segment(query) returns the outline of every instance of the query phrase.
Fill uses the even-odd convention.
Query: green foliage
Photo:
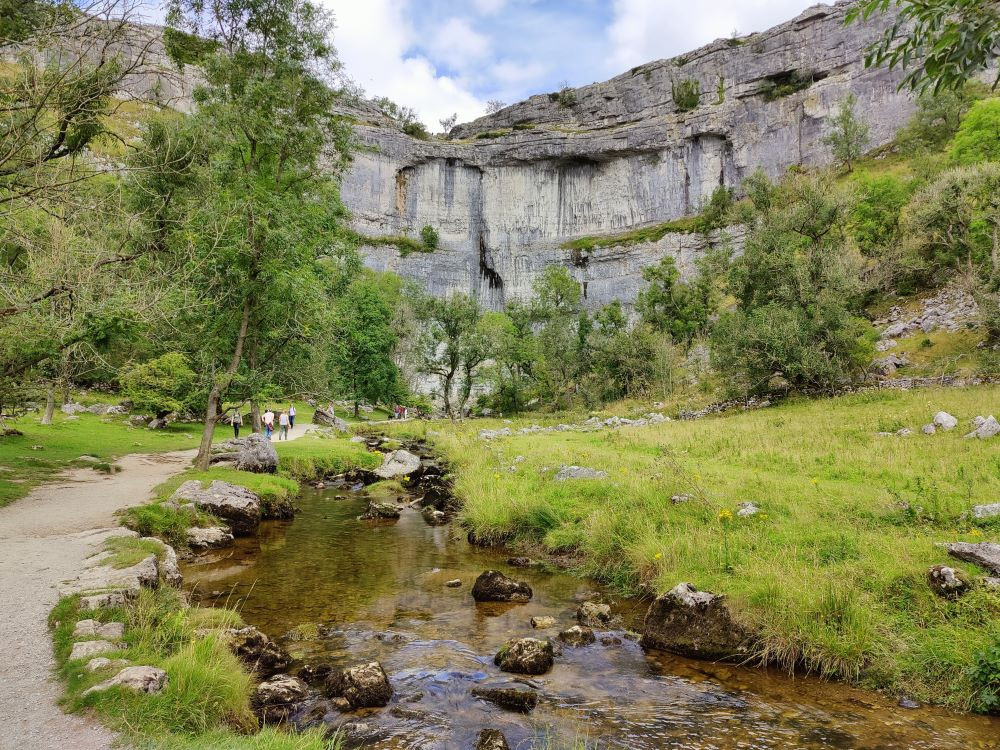
[[[209,515],[193,509],[177,509],[161,503],[151,503],[128,508],[117,514],[122,524],[144,536],[151,536],[163,539],[175,548],[184,549],[187,545],[187,528],[212,525],[215,520]]]
[[[655,330],[669,334],[674,341],[689,345],[693,338],[706,330],[714,306],[712,296],[712,279],[705,274],[700,274],[694,281],[681,282],[680,273],[672,257],[666,255],[657,265],[644,268],[641,275],[648,284],[638,295],[636,306],[644,321]]]
[[[497,139],[509,134],[509,131],[505,130],[492,130],[480,133],[476,135],[476,139]]]
[[[897,134],[896,145],[902,153],[911,155],[932,152],[940,149],[954,137],[965,114],[974,103],[985,95],[985,87],[977,82],[969,82],[958,90],[948,89],[937,92],[923,91],[917,99],[918,109],[906,127]]]
[[[823,140],[824,144],[830,145],[834,158],[850,172],[853,165],[863,154],[869,142],[869,128],[867,124],[857,119],[854,112],[856,97],[852,92],[840,105],[837,116],[832,120],[833,129]]]
[[[874,349],[866,334],[870,329],[857,315],[859,308],[858,272],[838,241],[846,218],[843,205],[829,194],[829,186],[811,177],[794,177],[775,187],[759,172],[744,184],[750,201],[744,213],[749,230],[742,256],[733,261],[728,280],[729,289],[738,301],[738,308],[721,316],[712,334],[712,360],[735,393],[749,394],[769,391],[777,377],[794,390],[830,390],[847,381],[869,362]]]
[[[806,89],[814,83],[814,75],[813,71],[794,70],[789,72],[767,77],[762,84],[759,91],[765,101],[771,102]]]
[[[970,669],[970,678],[972,683],[974,706],[975,710],[985,713],[994,713],[1000,710],[1000,640],[976,653],[974,662]]]
[[[431,225],[426,225],[421,228],[420,233],[421,242],[428,251],[432,251],[438,248],[439,242],[439,235],[437,230]]]
[[[420,372],[436,377],[439,383],[438,394],[442,400],[447,415],[453,419],[462,414],[480,364],[489,356],[488,346],[482,335],[480,324],[482,313],[475,299],[463,294],[456,294],[444,299],[425,296],[418,301],[417,314],[420,325],[418,346]],[[460,385],[457,405],[455,401],[455,385]]]
[[[334,345],[330,362],[335,373],[335,385],[354,402],[354,413],[357,418],[360,403],[390,403],[398,398],[400,391],[398,371],[392,357],[396,341],[392,328],[392,311],[378,287],[370,281],[362,279],[352,284],[338,301],[333,322]]]
[[[549,94],[549,100],[558,103],[561,108],[570,108],[576,104],[576,93],[574,89],[569,86],[567,82],[562,82],[558,91]]]
[[[897,67],[910,69],[900,85],[917,91],[955,89],[993,65],[1000,43],[1000,11],[993,0],[897,0],[898,18],[868,50],[865,59],[866,67],[887,65],[891,70]],[[846,18],[848,23],[860,20],[867,21],[875,12],[887,12],[892,0],[863,0],[848,10]]]
[[[990,98],[974,103],[963,118],[952,142],[950,152],[952,158],[959,164],[968,165],[984,161],[1000,161],[1000,98]]]
[[[854,178],[855,194],[849,210],[849,227],[852,235],[859,248],[866,256],[875,257],[899,240],[901,215],[902,210],[909,200],[915,186],[914,181],[907,181],[891,175],[874,176],[862,175]]]
[[[402,129],[404,133],[412,137],[422,140],[429,140],[430,134],[423,122],[416,121],[404,124]]]
[[[156,540],[142,539],[124,536],[109,538],[105,543],[105,549],[110,553],[106,559],[107,564],[119,569],[134,566],[150,555],[154,555],[160,558],[165,550],[163,544]]]
[[[671,93],[673,101],[678,110],[683,112],[693,110],[699,105],[701,92],[698,80],[693,78],[687,78],[678,83],[674,81],[671,82]]]
[[[343,440],[315,437],[310,435],[294,441],[276,443],[279,456],[279,471],[283,474],[303,482],[336,475],[355,468],[373,469],[380,465],[380,461],[376,455],[368,451],[365,446]]]
[[[170,413],[183,411],[190,402],[195,381],[195,374],[189,366],[187,358],[183,354],[171,352],[142,364],[135,365],[121,377],[122,395],[130,401],[134,410],[138,412],[152,412],[158,417],[163,417]]]
[[[164,46],[171,60],[183,71],[184,65],[199,65],[218,50],[219,44],[215,40],[202,38],[193,34],[189,34],[174,28],[167,27],[163,29],[163,40]]]

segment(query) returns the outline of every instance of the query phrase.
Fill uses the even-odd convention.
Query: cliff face
[[[642,285],[641,270],[669,253],[686,273],[706,247],[725,238],[673,233],[656,242],[603,248],[580,254],[560,247],[569,239],[592,235],[613,235],[695,213],[717,185],[737,188],[758,167],[775,178],[794,165],[819,166],[830,162],[829,148],[822,142],[840,102],[852,92],[857,96],[856,114],[869,124],[872,148],[888,142],[913,113],[913,98],[896,90],[902,73],[863,69],[864,48],[886,27],[880,17],[865,25],[843,26],[849,3],[816,6],[777,28],[737,40],[720,40],[686,55],[640,66],[611,80],[556,95],[540,95],[454,129],[449,141],[422,141],[410,138],[376,117],[360,119],[355,130],[364,146],[345,177],[342,192],[358,231],[369,236],[416,234],[427,224],[440,231],[440,248],[433,253],[402,256],[392,247],[364,247],[366,264],[418,280],[437,296],[459,291],[474,294],[488,307],[499,308],[512,297],[529,297],[534,280],[548,264],[565,264],[580,282],[589,308],[617,299],[631,304]],[[697,81],[698,105],[684,111],[674,101]]]

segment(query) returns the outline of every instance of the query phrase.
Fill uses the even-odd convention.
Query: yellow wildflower
[[[654,555],[654,560],[658,560],[662,559],[662,553],[659,553],[659,552]]]
[[[814,486],[818,485],[819,481],[817,478],[812,478],[811,481]]]
[[[500,479],[500,474],[498,473],[494,473],[494,479]]]
[[[728,521],[732,519],[733,515],[731,511],[727,510],[722,510],[718,515],[718,520],[723,523]]]

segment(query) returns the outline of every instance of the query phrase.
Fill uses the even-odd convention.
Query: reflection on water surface
[[[786,676],[777,672],[692,661],[663,654],[647,654],[622,631],[638,627],[646,606],[628,601],[616,605],[623,625],[599,643],[579,649],[566,647],[550,674],[523,679],[498,672],[491,658],[508,637],[538,635],[528,623],[534,615],[552,615],[559,623],[544,636],[573,624],[577,603],[599,587],[570,575],[509,568],[499,552],[470,547],[455,529],[427,526],[416,511],[406,511],[396,524],[375,524],[355,520],[366,504],[362,496],[339,490],[306,491],[299,503],[303,511],[292,522],[267,522],[256,538],[238,540],[236,547],[185,565],[185,581],[202,596],[202,603],[240,607],[245,620],[277,639],[301,663],[343,665],[375,659],[383,663],[396,692],[388,708],[351,715],[326,714],[331,725],[348,720],[350,743],[373,748],[471,748],[480,729],[491,726],[503,730],[513,747],[529,748],[540,735],[553,738],[557,747],[580,740],[599,748],[714,750],[742,748],[800,748],[887,749],[1000,748],[1000,720],[929,709],[904,711],[889,700],[834,683]],[[491,566],[528,581],[536,592],[531,603],[518,605],[476,605],[469,594],[474,577]],[[508,712],[469,696],[473,685],[519,682],[534,686],[542,693],[536,710],[528,716]],[[461,578],[461,588],[446,588],[445,581]]]

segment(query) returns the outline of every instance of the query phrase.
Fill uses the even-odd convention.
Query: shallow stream
[[[323,718],[332,726],[344,723],[349,745],[376,748],[441,748],[470,750],[481,728],[498,728],[506,734],[512,748],[567,747],[648,749],[813,748],[914,748],[1000,748],[1000,720],[924,708],[905,711],[890,700],[843,685],[771,671],[695,661],[644,651],[624,631],[639,628],[646,605],[622,600],[614,605],[621,622],[614,631],[598,632],[607,642],[576,649],[565,646],[552,671],[538,678],[519,678],[499,672],[491,659],[506,639],[517,636],[551,636],[574,623],[578,603],[601,587],[568,574],[510,567],[503,552],[470,546],[456,526],[428,526],[417,510],[405,510],[397,523],[358,521],[368,501],[364,493],[341,488],[306,491],[298,502],[302,512],[291,522],[266,522],[256,537],[237,540],[236,546],[187,563],[184,578],[204,605],[239,607],[245,620],[274,638],[296,658],[291,674],[304,663],[342,666],[378,659],[389,675],[396,694],[388,708],[345,715],[331,711]],[[469,593],[476,575],[492,567],[531,584],[535,596],[528,604],[476,604]],[[520,682],[537,687],[541,698],[530,716],[509,712],[470,696],[473,686]],[[529,621],[535,615],[554,616],[558,627],[534,632]],[[445,581],[461,578],[462,587],[447,588]]]

